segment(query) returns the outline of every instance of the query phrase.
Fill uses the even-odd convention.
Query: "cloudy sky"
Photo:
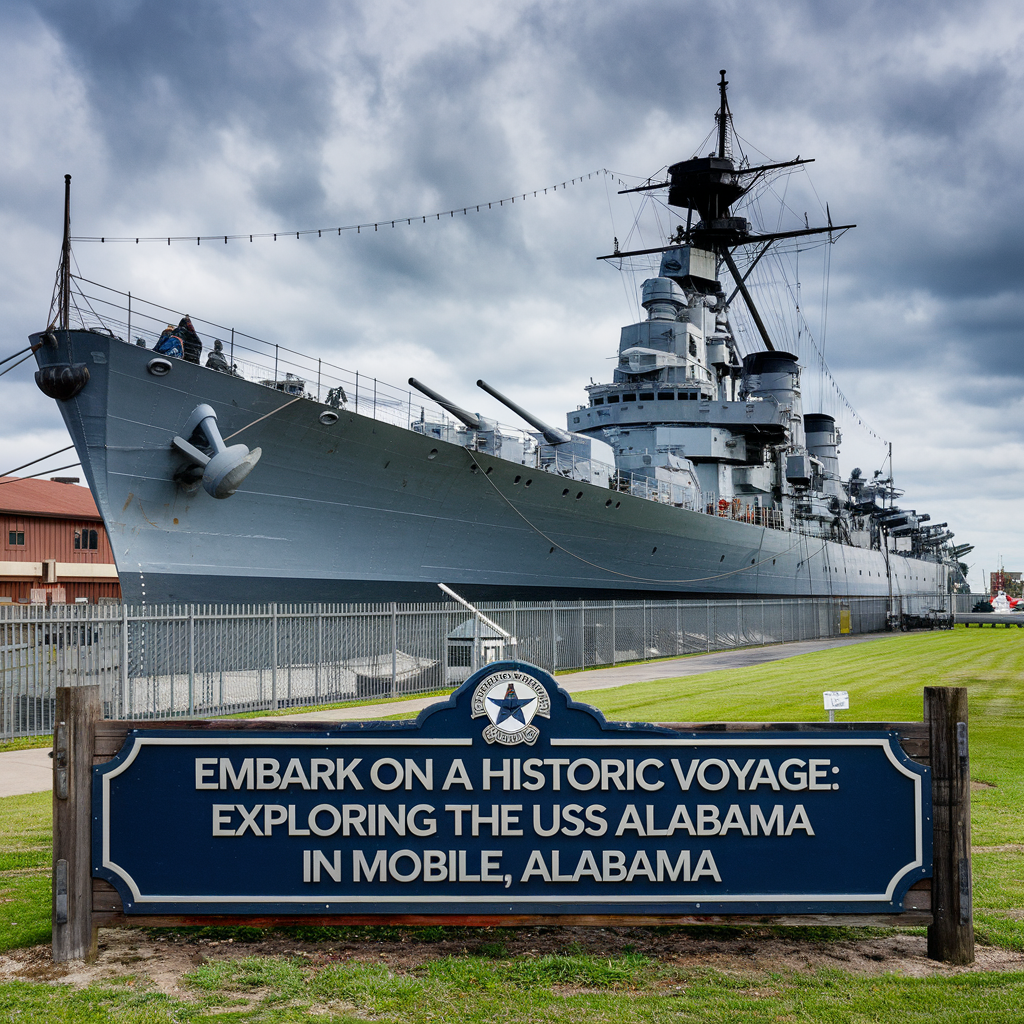
[[[825,203],[835,222],[859,225],[832,247],[811,247],[764,268],[759,294],[782,347],[798,347],[806,363],[805,410],[838,413],[844,434],[842,468],[879,469],[889,440],[905,505],[949,522],[959,542],[973,542],[971,583],[979,589],[983,570],[1024,568],[1020,523],[1024,468],[1024,21],[1009,0],[689,2],[386,0],[175,0],[8,0],[0,8],[5,53],[0,68],[0,307],[6,328],[1,359],[45,325],[60,244],[63,174],[74,175],[73,234],[80,237],[282,233],[280,238],[215,244],[75,243],[81,275],[396,384],[414,374],[468,407],[494,416],[499,408],[473,384],[481,376],[555,423],[585,398],[584,383],[609,379],[620,327],[637,319],[635,289],[648,271],[595,262],[617,236],[624,247],[658,246],[679,218],[661,205],[615,192],[699,151],[713,126],[718,68],[727,68],[736,131],[751,160],[815,157],[809,171],[777,179],[748,215],[766,225],[823,222]],[[0,472],[69,443],[55,405],[35,390],[28,362],[0,379]],[[295,230],[387,220],[386,230],[294,238]],[[454,208],[460,216],[390,229],[390,220]],[[525,192],[529,200],[462,217],[461,208]],[[533,198],[532,191],[582,176],[584,181]],[[798,338],[792,308],[798,281],[803,317]],[[823,351],[836,385],[823,375],[814,350]]]

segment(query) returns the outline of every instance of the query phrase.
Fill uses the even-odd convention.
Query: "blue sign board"
[[[452,697],[427,709],[413,722],[330,724],[304,731],[134,729],[115,759],[94,768],[93,873],[116,886],[126,914],[664,914],[900,912],[907,888],[932,873],[930,770],[906,757],[894,732],[817,732],[686,733],[652,725],[610,723],[594,708],[574,702],[548,673],[524,663],[505,660],[476,672]]]

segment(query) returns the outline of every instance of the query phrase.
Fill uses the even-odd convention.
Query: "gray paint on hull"
[[[304,400],[282,408],[289,399],[276,391],[175,359],[167,377],[153,377],[145,368],[154,353],[88,332],[70,332],[71,361],[88,363],[92,379],[77,397],[60,405],[112,541],[124,595],[129,600],[198,602],[433,600],[440,581],[479,597],[735,596],[888,595],[883,554],[688,511],[512,464],[344,410],[334,426],[322,426],[317,419],[324,406]],[[241,489],[229,499],[215,500],[199,487],[188,493],[172,479],[185,462],[169,445],[199,401],[215,407],[223,436],[245,428],[236,441],[263,448],[263,457]],[[894,593],[943,593],[946,570],[939,564],[893,556]],[[68,359],[63,331],[59,348],[38,351],[40,364]]]

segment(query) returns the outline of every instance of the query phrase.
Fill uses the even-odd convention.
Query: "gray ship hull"
[[[146,370],[155,353],[94,332],[58,331],[58,346],[37,351],[39,364],[84,363],[91,377],[78,395],[59,404],[110,537],[125,600],[150,603],[360,602],[437,600],[439,581],[474,599],[714,596],[887,596],[891,590],[885,554],[822,539],[689,511],[512,463],[344,409],[330,426],[318,420],[327,407],[305,398],[295,402],[275,390],[177,359],[162,378]],[[215,408],[222,434],[262,450],[262,458],[236,494],[221,500],[175,481],[186,463],[170,443],[201,401]],[[890,555],[892,593],[944,595],[949,569],[941,563]]]

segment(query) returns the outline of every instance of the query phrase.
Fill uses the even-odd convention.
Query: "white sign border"
[[[880,746],[896,769],[914,781],[915,809],[915,860],[895,872],[883,894],[754,894],[637,896],[615,895],[574,899],[570,896],[486,896],[458,895],[459,902],[499,904],[645,904],[760,903],[893,902],[892,896],[900,880],[923,864],[924,826],[922,775],[907,769],[892,751],[892,737],[758,738],[628,738],[577,739],[550,738],[551,747],[618,747],[783,746]],[[225,904],[236,903],[316,905],[322,901],[304,895],[256,896],[181,896],[142,894],[132,875],[110,858],[110,780],[127,770],[144,746],[279,745],[472,747],[472,738],[441,739],[437,738],[340,736],[308,737],[176,737],[132,736],[133,745],[126,759],[115,769],[102,774],[102,867],[121,877],[132,892],[134,904]],[[410,905],[452,903],[451,894],[440,896],[345,896],[323,903],[327,911],[333,906],[400,903]]]

